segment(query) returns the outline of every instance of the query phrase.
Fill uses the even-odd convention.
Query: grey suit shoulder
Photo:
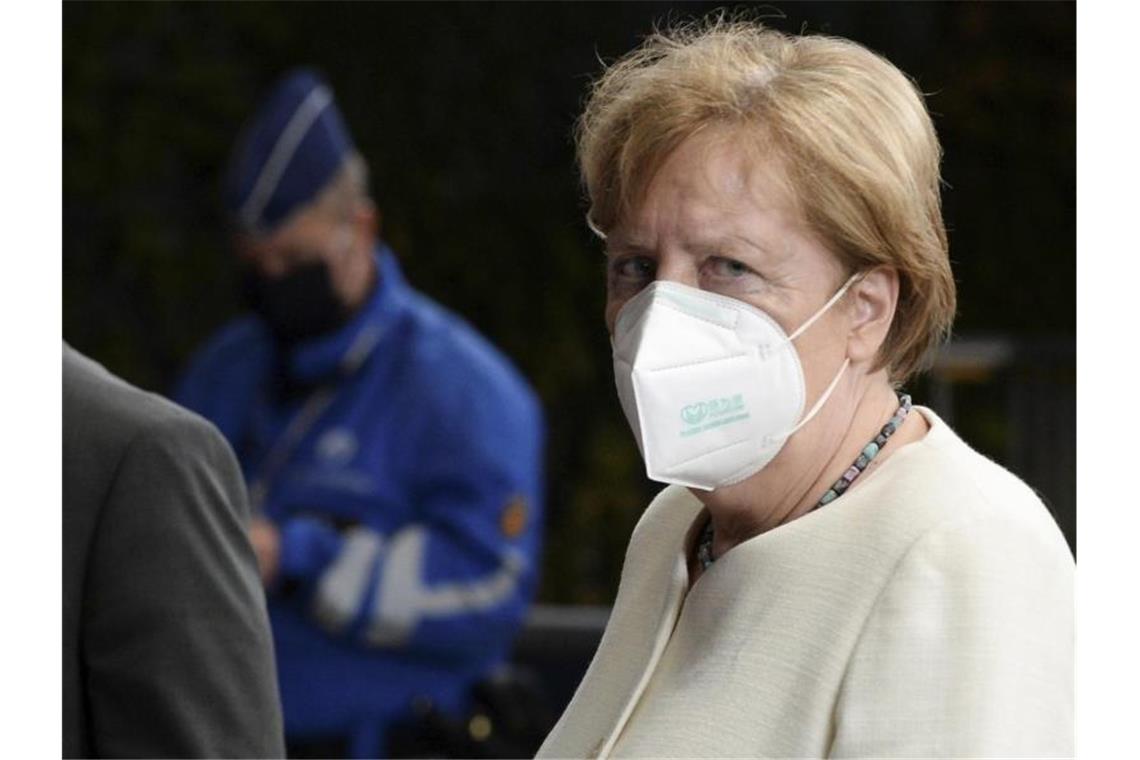
[[[65,344],[63,353],[63,756],[283,756],[281,719],[264,598],[246,533],[248,513],[240,470],[224,438],[208,421],[160,397],[133,387]]]

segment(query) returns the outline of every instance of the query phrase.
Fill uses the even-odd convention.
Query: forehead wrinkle
[[[720,214],[720,225],[734,231],[740,227],[740,221],[757,221],[757,211],[763,226],[785,231],[794,227],[797,205],[778,154],[773,151],[759,151],[753,146],[741,147],[740,140],[730,141],[733,133],[725,129],[718,135],[709,135],[698,148],[699,170],[685,188],[692,210]],[[746,237],[745,242],[768,243],[763,239],[756,241]]]
[[[786,259],[793,254],[791,241],[785,238],[795,235],[795,205],[784,168],[777,151],[760,149],[737,129],[725,128],[692,136],[678,147],[658,169],[637,206],[611,231],[609,245],[613,250],[653,251],[666,240],[688,250],[744,245],[774,259]]]

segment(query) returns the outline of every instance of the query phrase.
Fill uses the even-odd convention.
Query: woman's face
[[[841,286],[846,274],[834,254],[811,232],[800,216],[777,159],[734,147],[732,132],[709,132],[688,139],[667,159],[649,186],[641,203],[615,225],[607,237],[607,296],[605,318],[611,335],[618,310],[653,280],[669,280],[738,299],[764,310],[789,334],[815,313]],[[844,311],[841,300],[795,342],[803,364],[809,401],[821,392],[834,375],[845,354]]]

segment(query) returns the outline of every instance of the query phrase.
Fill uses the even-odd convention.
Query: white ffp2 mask
[[[808,413],[802,416],[806,393],[802,367],[792,342],[822,315],[843,295],[854,280],[854,275],[820,309],[788,337],[775,320],[761,310],[742,301],[669,281],[655,281],[623,306],[616,318],[613,340],[615,381],[621,405],[634,433],[651,480],[709,490],[737,483],[762,469],[778,454],[787,438],[815,415],[834,389],[850,361],[846,359],[833,380]]]

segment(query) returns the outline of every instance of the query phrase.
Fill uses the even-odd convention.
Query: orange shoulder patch
[[[525,498],[521,495],[516,495],[507,502],[500,519],[501,532],[508,538],[517,538],[526,528],[529,516]]]

